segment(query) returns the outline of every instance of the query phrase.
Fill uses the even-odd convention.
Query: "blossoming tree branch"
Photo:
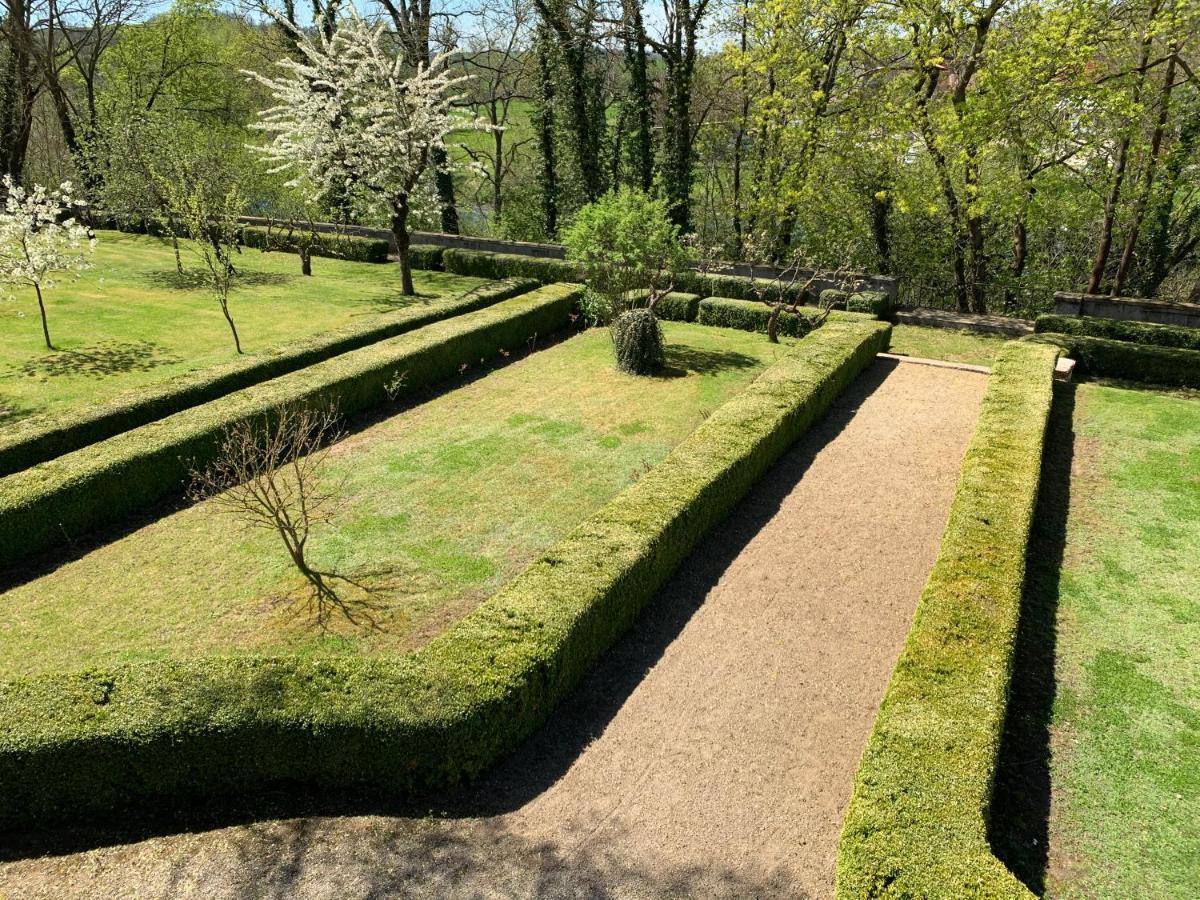
[[[445,141],[452,132],[488,129],[483,120],[471,118],[453,106],[460,98],[453,93],[466,77],[450,75],[445,54],[413,68],[406,64],[402,49],[389,39],[385,27],[372,25],[351,5],[339,26],[329,37],[319,30],[314,38],[294,31],[299,57],[280,60],[277,78],[246,72],[269,90],[277,104],[261,113],[257,128],[273,136],[270,143],[257,149],[272,166],[272,171],[294,175],[288,185],[308,191],[314,198],[345,197],[367,214],[386,213],[396,243],[404,294],[414,294],[409,258],[411,218],[431,210],[437,202],[432,183],[436,159],[444,159],[446,169],[454,165]],[[280,18],[281,27],[292,28]]]

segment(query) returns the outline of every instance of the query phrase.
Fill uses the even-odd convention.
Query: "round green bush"
[[[611,327],[618,369],[630,374],[641,375],[651,374],[661,367],[664,355],[662,330],[658,320],[651,310],[644,308],[636,308],[620,314],[615,318]]]

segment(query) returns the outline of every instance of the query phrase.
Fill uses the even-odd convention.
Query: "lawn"
[[[1048,454],[1042,529],[1030,560],[1032,578],[1014,686],[1012,722],[998,786],[1002,824],[998,830],[1006,861],[1032,886],[1058,898],[1200,897],[1200,667],[1196,656],[1200,638],[1200,396],[1087,383],[1060,395],[1055,450]],[[1064,495],[1069,470],[1069,502]]]
[[[470,610],[564,533],[645,471],[786,349],[757,334],[665,322],[669,369],[656,379],[627,376],[615,371],[608,332],[594,329],[370,424],[335,445],[329,462],[328,483],[339,484],[344,503],[331,523],[313,536],[312,563],[353,579],[371,592],[345,587],[349,601],[369,604],[373,628],[340,621],[324,635],[293,611],[302,583],[288,568],[274,534],[249,529],[208,501],[174,512],[0,595],[0,676],[185,654],[273,651],[386,653],[415,647]]]
[[[960,330],[898,324],[893,327],[889,352],[902,355],[978,365],[990,367],[1004,342],[1011,339],[1007,336],[972,332]]]
[[[214,296],[195,281],[202,264],[187,248],[183,252],[185,278],[177,277],[170,245],[156,238],[101,231],[92,267],[75,282],[65,281],[46,292],[49,324],[56,351],[45,350],[33,293],[22,289],[0,303],[0,425],[34,416],[48,417],[107,400],[123,392],[236,358],[231,336]],[[314,259],[314,277],[304,278],[295,255],[244,250],[236,262],[242,274],[229,303],[247,354],[262,354],[286,346],[289,342],[412,304],[455,296],[483,282],[476,279],[434,272],[413,272],[418,298],[401,295],[398,266]]]

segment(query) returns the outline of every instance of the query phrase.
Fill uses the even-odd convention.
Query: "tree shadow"
[[[63,350],[51,352],[29,360],[22,364],[20,371],[25,376],[46,376],[50,377],[71,376],[101,378],[119,374],[150,371],[161,366],[181,362],[181,357],[164,349],[161,345],[151,341],[123,342],[106,341],[78,350]]]
[[[35,418],[44,411],[44,407],[32,406],[16,399],[0,395],[0,428],[11,426],[29,419]]]
[[[698,348],[680,344],[666,344],[664,348],[664,365],[653,377],[663,379],[680,378],[692,374],[715,374],[726,370],[743,369],[762,366],[761,360],[736,351]]]
[[[1000,752],[989,820],[989,839],[994,853],[1031,891],[1040,896],[1044,891],[1049,849],[1049,819],[1051,804],[1051,718],[1055,699],[1056,621],[1070,501],[1072,465],[1075,453],[1074,415],[1076,386],[1057,384],[1048,430],[1034,523],[1030,542],[1021,616],[1017,633],[1009,705]]]
[[[439,294],[421,293],[410,295],[390,293],[371,297],[366,301],[376,310],[385,312],[399,309],[403,309],[420,304],[428,306],[439,300],[452,299]]]
[[[197,269],[186,269],[181,273],[174,269],[147,270],[140,274],[141,279],[156,287],[173,290],[190,291],[208,290],[208,277]],[[244,287],[277,286],[291,284],[297,276],[276,272],[247,271],[240,268],[233,280],[233,288]]]

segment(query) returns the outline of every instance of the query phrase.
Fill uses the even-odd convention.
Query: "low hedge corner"
[[[835,895],[842,900],[869,898],[947,898],[980,897],[1031,900],[1032,895],[990,851],[986,822],[1006,713],[1016,631],[1020,612],[1027,549],[1039,484],[1044,440],[1053,393],[1053,375],[1058,349],[1016,340],[1005,345],[994,364],[974,434],[966,454],[940,550],[862,756],[840,840]]]
[[[1047,333],[1035,333],[1022,339],[1031,343],[1048,344],[1060,348],[1064,354],[1076,360],[1080,374],[1141,382],[1171,387],[1200,388],[1200,350],[1073,334]]]

